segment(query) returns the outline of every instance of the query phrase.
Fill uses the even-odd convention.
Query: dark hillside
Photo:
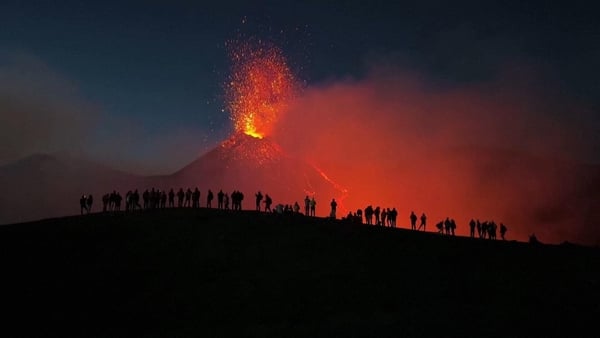
[[[347,224],[314,218],[266,215],[253,212],[231,213],[202,209],[177,209],[113,215],[101,214],[48,220],[0,227],[0,262],[3,270],[1,304],[10,314],[4,315],[3,336],[154,337],[217,337],[221,336],[326,337],[503,336],[507,337],[558,336],[564,337],[597,336],[597,321],[600,314],[600,250],[570,245],[550,246],[511,242],[493,242]]]

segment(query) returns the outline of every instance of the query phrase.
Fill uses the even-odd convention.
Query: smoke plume
[[[367,206],[396,207],[399,211],[399,224],[407,226],[411,210],[429,215],[429,230],[434,230],[434,224],[448,217],[457,219],[460,234],[468,234],[468,222],[472,218],[506,223],[509,229],[508,238],[523,240],[532,232],[543,239],[556,242],[564,240],[587,242],[597,241],[598,236],[591,226],[600,199],[589,187],[598,182],[598,167],[580,165],[585,148],[580,136],[585,127],[577,123],[580,106],[563,98],[557,98],[538,86],[536,81],[520,76],[504,76],[492,82],[460,86],[434,85],[394,70],[379,69],[363,80],[347,80],[307,89],[282,118],[273,137],[285,150],[316,164],[349,190],[349,195],[343,202],[346,212]]]

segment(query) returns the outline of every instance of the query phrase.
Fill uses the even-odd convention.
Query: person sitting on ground
[[[538,244],[540,243],[534,233],[531,235],[530,235],[529,239],[529,243],[532,244]]]

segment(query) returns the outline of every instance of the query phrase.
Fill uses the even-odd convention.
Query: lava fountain
[[[286,107],[290,100],[294,98],[299,88],[291,70],[288,66],[282,51],[274,45],[260,41],[255,44],[249,42],[235,43],[228,43],[230,57],[232,61],[232,71],[226,86],[227,103],[236,132],[241,132],[256,138],[262,138],[270,134],[275,123]]]

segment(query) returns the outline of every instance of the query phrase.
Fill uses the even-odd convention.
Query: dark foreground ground
[[[514,337],[550,336],[575,337],[600,335],[600,253],[598,249],[569,246],[539,246],[513,242],[493,242],[344,224],[321,219],[278,217],[247,212],[232,214],[203,209],[155,211],[140,213],[73,217],[0,227],[0,262],[2,267],[0,305],[3,309],[0,336],[155,337],[211,337],[230,336],[253,337],[386,337],[440,336],[475,337],[497,336]]]

